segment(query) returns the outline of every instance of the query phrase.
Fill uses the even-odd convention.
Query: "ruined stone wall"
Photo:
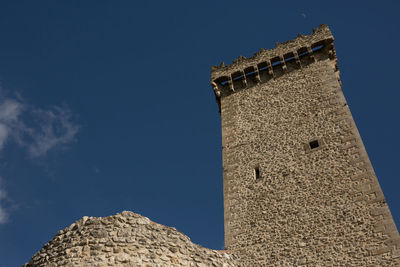
[[[372,167],[342,92],[333,44],[333,37],[326,26],[322,26],[312,35],[298,38],[273,50],[263,51],[249,59],[239,58],[233,65],[214,67],[212,71],[212,84],[220,107],[222,122],[225,235],[225,246],[237,255],[242,266],[396,266],[400,263],[400,238]],[[278,57],[275,62],[268,57]]]
[[[32,258],[24,267],[48,267],[69,266],[73,267],[118,266],[146,266],[150,267],[159,266],[236,266],[232,255],[227,252],[208,249],[192,243],[189,238],[175,229],[152,222],[147,218],[131,212],[123,212],[116,215],[103,218],[85,217],[63,230],[59,231],[57,235],[38,252]]]

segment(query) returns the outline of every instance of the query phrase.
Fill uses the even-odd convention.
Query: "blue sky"
[[[400,147],[398,64],[400,57],[398,50],[400,4],[396,1],[334,1],[250,1],[107,1],[12,1],[2,0],[0,7],[0,266],[18,266],[25,262],[60,230],[83,216],[108,216],[124,210],[137,212],[159,223],[175,227],[203,246],[216,249],[223,249],[223,220],[221,144],[220,119],[212,90],[209,84],[210,66],[230,62],[239,55],[250,56],[261,48],[273,48],[276,41],[282,42],[296,37],[298,33],[310,34],[313,28],[323,23],[328,24],[334,34],[344,92],[397,225],[400,221],[399,177],[397,171]]]

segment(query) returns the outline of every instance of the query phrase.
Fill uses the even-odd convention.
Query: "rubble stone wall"
[[[102,218],[84,217],[60,232],[37,253],[33,257],[24,267],[51,267],[68,266],[72,267],[121,266],[146,266],[150,267],[159,266],[236,266],[232,255],[225,251],[219,251],[208,249],[192,243],[189,238],[174,228],[155,223],[144,217],[134,213],[126,211],[116,215]]]

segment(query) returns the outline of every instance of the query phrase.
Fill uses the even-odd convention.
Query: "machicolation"
[[[211,83],[220,111],[222,128],[223,187],[224,201],[225,251],[207,249],[193,243],[184,235],[175,229],[152,222],[148,219],[132,212],[125,212],[105,218],[85,217],[60,232],[23,266],[31,266],[400,266],[400,237],[342,91],[334,44],[334,39],[327,25],[322,25],[309,36],[301,35],[270,50],[262,50],[249,58],[240,57],[229,65],[213,66],[211,70]]]

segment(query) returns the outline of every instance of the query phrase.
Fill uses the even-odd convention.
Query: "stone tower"
[[[400,237],[357,129],[342,91],[334,45],[334,39],[327,25],[322,25],[309,36],[299,35],[296,39],[277,45],[273,50],[262,50],[250,58],[239,57],[230,65],[212,66],[211,81],[220,109],[222,126],[225,239],[226,248],[236,254],[242,266],[274,265],[278,266],[396,266],[400,263]]]

